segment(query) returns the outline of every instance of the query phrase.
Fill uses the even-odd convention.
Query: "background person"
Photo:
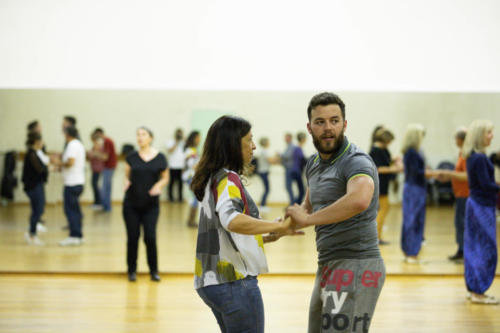
[[[41,135],[37,132],[32,132],[28,134],[28,138],[26,144],[28,148],[24,160],[22,176],[22,181],[24,185],[24,190],[30,200],[31,210],[29,232],[25,234],[25,239],[28,244],[33,245],[45,245],[37,236],[37,225],[43,215],[45,207],[45,193],[44,186],[47,179],[48,171],[47,161],[44,161],[39,152],[42,152],[43,144]]]
[[[158,266],[156,238],[156,229],[159,213],[159,196],[169,180],[168,166],[166,157],[156,149],[151,146],[153,139],[153,133],[147,127],[139,127],[136,133],[139,151],[133,152],[126,157],[125,170],[125,187],[126,192],[123,204],[123,212],[127,233],[127,255],[128,277],[129,281],[136,281],[138,242],[142,226],[147,253],[147,259],[152,281],[160,281]]]
[[[174,139],[167,142],[167,150],[170,169],[170,182],[168,186],[168,199],[170,202],[174,202],[174,197],[173,190],[176,183],[177,185],[177,202],[183,202],[183,188],[182,173],[185,167],[185,160],[183,142],[183,132],[181,128],[175,130]]]
[[[464,243],[464,254],[465,280],[467,289],[470,293],[470,299],[473,303],[492,304],[499,304],[498,299],[485,294],[493,282],[498,259],[497,254],[495,207],[497,196],[500,188],[495,182],[493,165],[486,155],[485,150],[491,143],[493,136],[493,124],[487,120],[475,120],[468,128],[463,148],[463,155],[466,160],[467,175],[470,192],[466,205]]]

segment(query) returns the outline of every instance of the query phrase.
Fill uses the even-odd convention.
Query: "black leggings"
[[[147,259],[149,267],[151,273],[158,273],[156,237],[156,229],[159,213],[159,206],[155,205],[142,208],[133,207],[126,199],[123,205],[123,216],[125,221],[127,232],[127,257],[128,271],[129,273],[136,272],[137,268],[138,244],[140,233],[140,226],[143,225],[144,239],[147,251]]]
[[[174,183],[177,183],[178,195],[178,201],[183,201],[183,188],[182,173],[182,169],[170,169],[170,181],[168,187],[168,195],[169,201],[174,201],[173,191],[174,185]]]

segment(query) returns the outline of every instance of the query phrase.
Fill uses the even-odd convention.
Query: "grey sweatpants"
[[[375,258],[371,259],[345,259],[333,260],[318,267],[314,288],[311,298],[309,314],[309,333],[344,332],[358,332],[367,333],[371,322],[376,304],[385,280],[385,266],[382,258]]]

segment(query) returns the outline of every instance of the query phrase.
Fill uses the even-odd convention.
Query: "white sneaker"
[[[67,237],[67,238],[59,242],[59,245],[62,246],[78,246],[82,244],[83,242],[81,238],[75,237]]]
[[[418,264],[420,263],[419,259],[412,257],[405,257],[405,262],[411,264]]]
[[[101,205],[92,204],[91,207],[92,210],[97,211],[101,211],[103,210],[103,206]]]
[[[25,233],[25,239],[28,245],[42,246],[46,244],[45,243],[39,239],[35,234],[35,236],[31,236],[29,233]]]
[[[44,233],[48,231],[47,227],[43,224],[43,223],[39,222],[37,224],[37,232],[41,232]]]
[[[474,294],[472,294],[470,300],[472,303],[481,304],[495,305],[499,304],[499,301],[492,296],[483,295],[483,297],[479,297]]]
[[[32,243],[32,238],[28,232],[27,231],[24,235],[25,240],[28,245],[32,245],[33,241]]]

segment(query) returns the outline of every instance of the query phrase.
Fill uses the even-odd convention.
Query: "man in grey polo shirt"
[[[376,224],[379,188],[377,170],[371,158],[343,136],[347,125],[345,118],[345,105],[337,95],[330,93],[321,93],[311,99],[308,109],[309,120],[307,127],[318,153],[312,156],[305,167],[308,186],[304,202],[300,206],[296,204],[287,209],[287,215],[292,217],[298,228],[315,226],[318,257],[318,268],[310,305],[309,322],[309,333],[324,332],[368,332],[377,300],[385,280],[385,267],[379,251]]]

